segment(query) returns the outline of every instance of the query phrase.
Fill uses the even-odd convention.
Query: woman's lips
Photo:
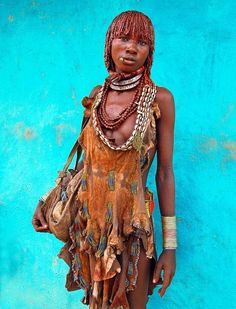
[[[128,64],[133,64],[137,61],[135,59],[131,58],[129,58],[123,57],[123,63]]]

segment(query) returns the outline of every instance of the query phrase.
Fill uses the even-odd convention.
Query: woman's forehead
[[[141,40],[146,40],[148,39],[146,35],[142,33],[132,32],[131,31],[127,32],[123,31],[124,32],[117,33],[114,37],[114,38],[118,38],[122,36],[123,36],[127,37],[131,39],[138,40],[143,39]]]

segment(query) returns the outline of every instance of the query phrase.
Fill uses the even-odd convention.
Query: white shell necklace
[[[142,142],[148,123],[148,120],[150,115],[151,107],[156,95],[156,87],[154,86],[146,85],[144,86],[139,100],[134,104],[137,104],[137,116],[134,128],[132,133],[125,143],[119,146],[110,143],[110,142],[99,127],[96,114],[96,109],[101,102],[102,95],[104,88],[104,84],[103,86],[97,95],[92,109],[92,123],[97,135],[99,136],[103,143],[113,150],[120,150],[125,151],[131,149],[132,147],[139,151],[143,143]]]

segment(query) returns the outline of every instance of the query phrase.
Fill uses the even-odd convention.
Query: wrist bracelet
[[[176,231],[176,216],[161,216],[162,221],[162,225],[163,243],[163,248],[166,249],[175,249],[177,248]]]

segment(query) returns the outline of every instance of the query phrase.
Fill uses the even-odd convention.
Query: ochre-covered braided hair
[[[104,57],[106,67],[108,71],[115,71],[114,63],[112,59],[111,52],[112,40],[121,36],[122,35],[126,35],[137,36],[141,39],[147,42],[149,46],[149,54],[146,60],[144,65],[146,69],[146,73],[149,77],[153,60],[154,44],[154,31],[153,26],[151,20],[147,16],[140,12],[136,11],[125,11],[120,14],[114,18],[112,22],[107,31],[106,37]]]

